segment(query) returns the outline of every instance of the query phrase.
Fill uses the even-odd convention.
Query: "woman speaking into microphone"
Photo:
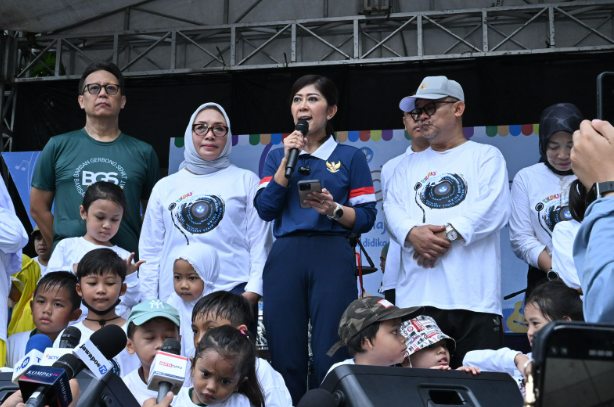
[[[276,238],[263,271],[264,298],[264,319],[269,347],[274,368],[282,374],[295,404],[306,391],[308,356],[308,322],[312,322],[312,343],[316,385],[320,384],[332,364],[347,358],[341,351],[332,358],[325,354],[338,340],[337,330],[342,313],[357,296],[355,272],[356,259],[348,240],[350,233],[365,233],[372,228],[376,215],[376,202],[371,175],[365,156],[359,149],[336,143],[330,121],[337,112],[338,92],[332,81],[325,77],[309,75],[300,78],[293,85],[290,94],[290,109],[295,125],[301,120],[307,120],[308,128],[305,137],[298,129],[284,139],[284,148],[271,151],[267,158],[259,190],[254,201],[258,213],[263,220],[275,221],[273,230]],[[300,152],[296,166],[289,179],[285,177],[287,162],[293,148]]]

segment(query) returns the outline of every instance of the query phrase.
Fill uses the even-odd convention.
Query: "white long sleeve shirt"
[[[0,179],[0,297],[5,303],[8,298],[10,289],[10,275],[18,272],[21,268],[22,248],[28,243],[28,236],[22,224],[16,214],[10,197],[3,181]],[[3,306],[0,309],[0,340],[7,342],[8,309]]]
[[[569,184],[576,179],[576,175],[560,176],[554,173],[542,162],[520,170],[516,175],[512,184],[511,199],[510,238],[512,249],[517,257],[533,267],[538,267],[538,257],[545,248],[550,255],[552,252],[552,233],[556,224],[560,221],[571,219],[568,207]]]
[[[392,238],[402,246],[401,271],[396,289],[396,300],[399,307],[420,306],[431,306],[441,309],[461,309],[501,315],[501,275],[499,230],[507,223],[509,216],[509,184],[505,160],[499,150],[491,146],[468,141],[455,148],[444,152],[437,152],[430,148],[420,153],[404,158],[397,168],[390,185],[384,210],[388,228]],[[419,266],[413,258],[414,248],[404,239],[413,227],[427,224],[442,225],[451,224],[464,239],[453,244],[446,254],[435,262],[434,268],[425,269]]]
[[[273,240],[270,225],[260,219],[253,205],[253,201],[259,180],[253,172],[232,165],[213,174],[195,175],[184,169],[161,180],[156,184],[150,197],[139,243],[139,258],[147,261],[140,268],[141,299],[158,298],[165,301],[174,290],[173,279],[174,252],[190,242],[198,242],[212,246],[217,250],[220,263],[220,271],[215,290],[229,290],[242,283],[247,283],[245,290],[262,295],[262,271]]]
[[[508,348],[503,348],[496,350],[481,350],[471,351],[466,354],[461,365],[466,366],[476,367],[485,372],[496,372],[507,373],[514,378],[524,396],[525,389],[522,374],[517,368],[514,362],[515,357],[523,352],[513,350]],[[530,360],[532,357],[532,352],[526,355]]]
[[[400,270],[401,248],[392,238],[389,243],[388,252],[386,258],[386,267],[382,282],[382,289],[387,290],[394,289],[396,286]],[[387,191],[390,182],[399,163],[406,157],[414,153],[410,145],[404,154],[398,156],[391,159],[382,167],[380,179],[384,204],[385,205]]]
[[[580,228],[581,224],[573,219],[565,222],[560,222],[555,226],[552,238],[553,247],[552,256],[552,269],[559,273],[559,276],[567,286],[576,289],[581,288],[581,284],[574,261],[573,254],[573,247],[576,236]]]

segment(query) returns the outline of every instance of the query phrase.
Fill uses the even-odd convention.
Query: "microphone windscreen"
[[[180,342],[173,338],[166,338],[164,342],[161,351],[173,354],[178,355],[181,353],[181,346]]]
[[[307,120],[303,119],[299,119],[294,129],[300,131],[305,137],[308,133],[309,129],[309,124]]]
[[[337,403],[333,395],[329,392],[323,389],[314,389],[308,391],[300,400],[296,407],[337,407]]]
[[[127,339],[126,335],[123,329],[116,325],[108,325],[91,334],[90,340],[102,354],[106,358],[110,360],[116,356],[126,347]]]
[[[37,351],[44,352],[48,348],[53,346],[51,339],[47,336],[43,334],[38,334],[31,336],[26,345],[25,354],[27,355],[30,351],[35,350],[39,350]]]
[[[64,330],[61,336],[59,346],[61,348],[74,349],[79,344],[81,337],[81,332],[77,327],[71,326]]]

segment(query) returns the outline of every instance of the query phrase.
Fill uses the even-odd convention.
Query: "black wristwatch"
[[[607,181],[609,182],[595,183],[592,187],[588,193],[586,199],[587,206],[589,205],[597,199],[601,198],[604,193],[614,192],[614,181]]]

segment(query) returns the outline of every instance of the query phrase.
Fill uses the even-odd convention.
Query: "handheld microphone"
[[[158,390],[157,403],[159,404],[170,390],[176,395],[184,384],[185,376],[187,365],[187,358],[180,356],[181,348],[180,342],[172,338],[168,338],[163,342],[162,350],[157,353],[150,369],[150,374],[147,386],[148,390]]]
[[[305,394],[299,401],[296,407],[338,407],[338,402],[333,394],[323,389],[312,389],[305,393]]]
[[[286,167],[285,177],[288,179],[290,178],[294,169],[296,165],[299,153],[298,149],[292,149],[290,151],[289,156]],[[309,129],[309,123],[304,119],[299,119],[296,125],[295,130],[300,131],[304,138],[307,134]]]
[[[53,363],[58,360],[64,355],[72,352],[72,350],[79,344],[81,337],[81,331],[72,325],[64,330],[60,338],[59,347],[55,348],[50,347],[45,350],[43,358],[40,363],[41,366],[52,366]]]
[[[101,367],[108,369],[106,365],[111,363],[106,359],[114,358],[125,346],[127,341],[123,330],[115,325],[108,325],[96,332],[73,353],[62,355],[51,367],[41,366],[33,366],[19,378],[19,384],[22,395],[28,407],[41,407],[47,405],[51,407],[67,407],[73,399],[68,382],[86,367],[91,370],[102,371]]]
[[[40,364],[44,354],[45,349],[52,346],[52,342],[50,338],[43,334],[38,334],[31,336],[26,345],[25,356],[16,363],[14,367],[14,372],[12,377],[12,381],[14,384],[18,384],[20,378],[31,366]]]

